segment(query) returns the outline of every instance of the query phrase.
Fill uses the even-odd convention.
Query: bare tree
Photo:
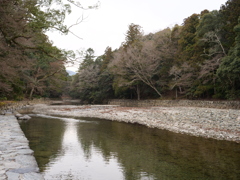
[[[161,61],[159,58],[159,51],[156,50],[156,45],[154,41],[150,40],[149,41],[145,41],[140,44],[136,45],[130,45],[126,50],[122,49],[118,50],[118,52],[114,54],[114,59],[110,65],[111,68],[113,73],[119,77],[118,79],[119,81],[119,86],[130,86],[137,82],[138,81],[140,81],[144,83],[153,89],[160,97],[162,96],[159,90],[157,89],[156,82],[153,77],[158,73],[158,69]],[[137,88],[137,92],[139,93],[139,91]]]
[[[214,56],[219,54],[223,54],[223,56],[226,56],[226,53],[220,38],[218,34],[219,30],[216,30],[216,32],[212,31],[205,33],[202,39],[200,40],[207,43],[212,44],[211,48],[210,48],[207,53],[205,49],[204,50],[204,54],[202,55],[206,55],[210,57],[210,56]]]
[[[169,73],[170,76],[173,76],[172,80],[170,83],[170,89],[172,89],[176,88],[176,99],[178,96],[178,88],[180,93],[181,94],[185,94],[187,89],[193,84],[194,78],[196,78],[196,76],[194,72],[194,68],[193,68],[186,62],[185,62],[179,67],[174,65],[170,70]]]
[[[100,68],[98,65],[92,64],[80,70],[78,74],[79,82],[77,85],[79,90],[82,91],[83,91],[87,89],[91,89],[97,87],[98,87],[99,78]]]
[[[34,66],[32,67],[31,68],[31,72],[29,73],[26,72],[28,71],[27,69],[25,73],[24,71],[24,78],[27,84],[27,90],[29,90],[29,98],[32,99],[32,97],[35,91],[39,92],[41,94],[46,90],[47,86],[46,87],[46,82],[50,80],[54,81],[54,76],[63,70],[63,64],[58,62],[53,62],[48,65],[48,69],[46,70],[45,68],[45,70],[39,66],[34,68],[35,64],[31,64]]]

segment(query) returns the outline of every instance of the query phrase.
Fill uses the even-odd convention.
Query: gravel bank
[[[35,159],[33,155],[33,151],[29,148],[28,141],[24,135],[18,123],[16,118],[12,115],[8,115],[2,116],[0,115],[0,152],[0,180],[44,180],[43,176],[39,173],[39,169]]]
[[[77,117],[92,117],[118,121],[130,123],[136,123],[144,125],[153,128],[165,129],[174,132],[187,134],[195,136],[199,136],[208,138],[212,138],[220,140],[226,140],[231,141],[240,142],[240,110],[228,109],[201,108],[197,107],[127,107],[122,107],[110,105],[97,105],[75,106],[70,105],[62,106],[50,106],[42,104],[34,105],[33,112],[38,113],[52,115],[68,116]]]

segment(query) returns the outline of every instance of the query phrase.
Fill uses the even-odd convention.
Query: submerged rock
[[[20,120],[27,120],[31,119],[31,117],[27,115],[23,115],[25,116],[16,117]]]
[[[17,113],[14,114],[17,119],[18,119],[23,116],[23,115],[17,112]]]

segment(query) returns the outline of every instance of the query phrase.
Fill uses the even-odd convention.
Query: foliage
[[[182,62],[187,61],[193,66],[197,66],[198,62],[202,60],[201,56],[199,56],[200,52],[202,52],[201,47],[198,46],[198,38],[196,34],[197,30],[197,27],[199,23],[199,19],[200,15],[198,14],[194,14],[189,17],[185,19],[179,35],[178,47],[177,60],[177,61]]]
[[[112,96],[113,92],[112,87],[112,76],[111,76],[106,68],[111,59],[111,49],[107,48],[104,55],[99,57],[95,59],[94,52],[95,51],[91,48],[90,48],[84,53],[85,55],[81,64],[80,62],[79,72],[74,76],[71,86],[70,95],[75,98],[80,98],[83,102],[90,103],[101,103],[106,99],[107,99]]]
[[[52,45],[45,33],[46,31],[53,30],[57,30],[64,34],[71,32],[69,27],[67,27],[64,23],[65,16],[71,12],[71,8],[70,4],[64,4],[64,1],[60,0],[27,0],[23,1],[17,0],[0,0],[0,12],[1,16],[0,21],[0,85],[0,97],[5,97],[19,100],[25,97],[32,98],[33,95],[48,96],[55,94],[54,91],[61,95],[61,90],[67,75],[65,70],[64,63],[73,58],[74,58],[74,54],[70,51],[61,50]],[[70,3],[74,3],[74,1],[69,1]]]
[[[221,28],[223,39],[223,45],[226,50],[226,53],[229,53],[228,52],[234,45],[236,34],[235,30],[234,32],[234,28],[238,23],[238,19],[240,15],[240,1],[238,0],[229,0],[224,4],[226,5],[222,5],[220,9],[220,12],[222,15],[224,25],[222,29]]]
[[[240,97],[240,51],[240,16],[239,18],[239,23],[234,29],[237,35],[235,39],[235,45],[229,52],[227,56],[223,58],[221,63],[220,66],[217,71],[217,75],[219,76],[221,82],[224,83],[226,95],[228,98],[233,99]]]

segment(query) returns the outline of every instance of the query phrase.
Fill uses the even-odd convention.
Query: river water
[[[151,128],[136,124],[130,124],[98,119],[80,118],[78,119],[57,117],[41,115],[35,115],[28,121],[19,123],[30,143],[30,148],[34,150],[34,154],[39,165],[40,169],[46,180],[166,180],[170,179],[184,180],[213,179],[215,180],[240,179],[240,144],[232,142],[214,140],[178,134],[167,131]]]

